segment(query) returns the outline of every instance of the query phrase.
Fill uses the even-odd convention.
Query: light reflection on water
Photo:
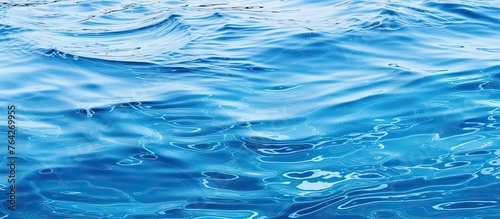
[[[19,131],[17,152],[19,157],[18,210],[13,214],[3,204],[2,212],[14,218],[426,218],[493,218],[497,214],[500,172],[500,147],[499,53],[498,42],[500,9],[492,2],[476,1],[447,2],[329,1],[301,1],[254,1],[250,2],[152,1],[20,1],[0,4],[0,54],[2,105],[15,104],[18,108]]]

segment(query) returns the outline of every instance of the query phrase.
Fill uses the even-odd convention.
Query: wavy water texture
[[[0,2],[0,33],[1,105],[14,104],[17,108],[18,134],[16,138],[18,159],[17,210],[12,212],[2,205],[0,218],[328,218],[493,218],[498,215],[500,187],[500,7],[493,1],[307,1],[196,1],[184,0],[162,1],[49,0],[25,1]],[[9,185],[1,181],[0,188],[6,192]],[[3,123],[2,134],[8,129]]]

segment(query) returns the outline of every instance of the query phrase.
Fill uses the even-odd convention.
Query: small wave
[[[440,1],[365,1],[361,0],[319,1],[306,0],[280,1],[261,0],[204,2],[200,0],[145,1],[73,0],[21,0],[0,4],[0,67],[2,75],[0,104],[17,106],[19,171],[16,195],[22,208],[11,217],[32,219],[34,214],[42,218],[296,218],[463,218],[486,217],[496,214],[500,174],[500,151],[498,145],[500,123],[498,21],[499,7],[492,1],[466,0],[460,2]]]
[[[20,27],[26,30],[19,37],[33,44],[45,54],[50,55],[56,51],[64,56],[71,55],[75,57],[83,57],[106,60],[123,61],[150,62],[175,51],[190,42],[189,28],[178,21],[177,16],[166,11],[155,9],[137,4],[128,4],[115,9],[109,6],[98,8],[99,12],[85,10],[74,15],[64,14],[64,10],[53,15],[47,12],[56,9],[37,8],[30,17],[22,17],[22,9],[10,10],[9,25]],[[85,8],[85,4],[80,5],[67,3],[71,8],[80,10]],[[57,2],[55,6],[47,3],[46,7],[55,7],[61,9],[66,6],[62,3]],[[57,24],[57,19],[64,23],[71,19],[76,21],[63,25]],[[132,13],[136,19],[131,18]]]

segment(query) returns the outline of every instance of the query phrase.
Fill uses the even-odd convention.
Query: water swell
[[[20,14],[11,11],[9,23],[14,26],[22,27],[24,31],[18,37],[36,46],[42,54],[51,56],[58,55],[64,58],[68,56],[118,61],[150,62],[160,57],[164,57],[182,47],[190,41],[189,27],[178,22],[177,15],[151,9],[135,12],[130,10],[141,6],[136,4],[130,4],[116,10],[105,10],[96,15],[91,15],[83,19],[74,16],[57,13],[64,17],[71,17],[74,22],[67,24],[65,28],[50,21],[55,18],[41,9],[39,14],[35,13],[31,16],[32,20],[28,20]],[[130,12],[137,14],[136,16],[143,15],[134,19],[127,18],[117,23],[117,19],[126,15],[130,17]],[[78,16],[82,17],[94,11],[84,11]],[[17,23],[23,19],[25,23]],[[114,14],[119,14],[112,17],[108,17]],[[136,39],[149,39],[139,41]]]

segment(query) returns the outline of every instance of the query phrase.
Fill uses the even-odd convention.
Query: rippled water
[[[2,215],[11,218],[399,218],[500,218],[500,9],[498,1],[358,1],[316,1],[302,0],[206,1],[174,0],[170,1],[40,0],[17,0],[0,3],[0,50],[2,126],[2,139],[6,139],[6,106],[13,103],[17,108],[17,203],[15,212],[8,210],[7,195],[2,195]],[[1,194],[8,192],[6,148],[3,152]]]

